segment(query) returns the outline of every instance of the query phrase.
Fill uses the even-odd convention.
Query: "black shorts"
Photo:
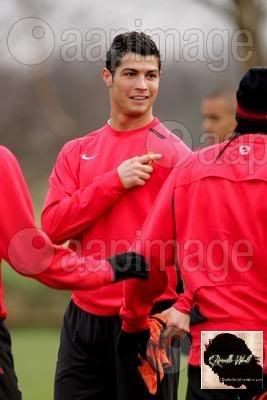
[[[189,365],[188,370],[188,386],[186,400],[251,400],[257,393],[249,392],[251,391],[244,389],[245,390],[232,389],[234,390],[228,389],[217,390],[209,389],[201,389],[201,371],[200,367],[194,367]],[[267,376],[264,374],[264,390],[267,390]]]
[[[21,400],[22,398],[21,392],[18,388],[18,384],[17,379],[14,368],[14,364],[11,349],[11,340],[9,332],[4,322],[0,319],[0,400]]]
[[[56,371],[54,399],[59,400],[157,400],[176,400],[179,375],[179,346],[173,346],[175,362],[164,378],[157,395],[153,396],[149,394],[136,368],[130,365],[122,365],[123,361],[117,356],[116,348],[117,338],[121,328],[121,322],[119,316],[104,317],[93,315],[82,310],[71,302],[65,314],[62,330]],[[162,306],[154,311],[156,312],[163,311]]]

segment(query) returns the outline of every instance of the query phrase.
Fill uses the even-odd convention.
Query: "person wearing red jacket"
[[[129,250],[162,185],[177,162],[181,162],[191,152],[181,140],[170,132],[153,115],[152,108],[157,96],[161,69],[159,52],[154,42],[144,33],[131,32],[116,36],[107,54],[106,67],[103,71],[103,79],[109,90],[111,110],[111,118],[103,127],[81,138],[72,140],[64,146],[58,157],[50,178],[50,185],[42,215],[42,226],[56,244],[71,239],[71,245],[76,247],[84,257],[88,255],[103,259]],[[55,380],[55,400],[81,399],[92,400],[108,398],[113,399],[151,399],[138,375],[134,378],[127,370],[127,365],[122,366],[115,352],[117,337],[121,325],[119,315],[122,299],[122,283],[96,291],[84,292],[77,290],[73,292],[71,302],[66,312],[61,335],[61,340]],[[177,298],[176,287],[177,281],[175,265],[168,267],[170,284],[156,304],[156,311],[161,311],[169,307]],[[177,393],[178,373],[174,372],[165,383],[169,392]]]
[[[132,262],[128,257],[128,270],[122,270],[114,258],[109,258],[110,262],[103,260],[95,260],[91,257],[79,257],[69,249],[65,249],[53,245],[47,235],[35,226],[32,205],[28,189],[17,160],[9,150],[0,145],[0,171],[2,188],[0,192],[0,219],[1,223],[0,242],[0,261],[5,260],[19,273],[27,277],[35,279],[52,288],[74,290],[85,290],[96,289],[113,282],[132,277],[146,279],[147,274],[144,262],[138,264],[138,269],[131,266]],[[21,394],[17,382],[11,349],[11,341],[9,333],[4,321],[7,317],[7,313],[3,298],[3,287],[0,275],[0,400],[21,400]]]
[[[242,79],[237,92],[237,126],[233,136],[228,142],[214,145],[192,154],[183,169],[175,169],[163,187],[151,212],[148,216],[136,243],[132,248],[137,254],[144,256],[151,269],[149,280],[144,284],[134,281],[124,284],[124,300],[120,315],[123,319],[121,339],[119,346],[120,351],[127,351],[125,344],[132,343],[132,352],[145,348],[148,328],[148,317],[156,296],[166,285],[166,272],[162,266],[171,264],[177,259],[185,287],[185,291],[171,308],[163,313],[168,318],[166,335],[179,334],[189,331],[189,311],[194,304],[206,321],[190,327],[192,347],[189,359],[187,400],[200,400],[251,399],[267,386],[267,288],[266,261],[267,257],[266,236],[266,221],[267,209],[265,201],[267,194],[267,108],[266,104],[267,92],[267,68],[251,68]],[[230,390],[201,389],[200,347],[201,341],[201,331],[263,331],[263,365],[264,381],[247,386],[248,390],[228,389]],[[225,354],[230,343],[224,342]]]

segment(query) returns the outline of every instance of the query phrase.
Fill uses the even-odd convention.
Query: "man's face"
[[[202,123],[202,128],[204,132],[208,134],[208,144],[218,143],[228,139],[231,135],[236,127],[235,112],[233,104],[227,104],[227,100],[222,97],[215,98],[203,99],[201,109],[203,122]]]
[[[137,117],[149,115],[152,115],[152,106],[156,99],[158,91],[160,74],[158,66],[158,59],[154,56],[143,56],[133,53],[127,53],[122,59],[120,64],[116,69],[112,77],[111,73],[109,86],[110,90],[111,104],[112,112],[122,114],[128,117]]]

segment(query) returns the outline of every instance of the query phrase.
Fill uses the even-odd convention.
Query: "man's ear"
[[[102,71],[102,76],[103,80],[107,87],[111,87],[113,82],[113,77],[111,72],[106,68],[105,67]]]

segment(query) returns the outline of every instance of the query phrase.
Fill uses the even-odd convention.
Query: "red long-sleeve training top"
[[[264,334],[264,370],[267,371],[267,275],[266,271],[267,261],[266,231],[267,223],[267,208],[265,199],[267,198],[267,136],[248,134],[235,139],[225,150],[219,158],[218,156],[225,143],[204,149],[193,155],[185,168],[173,172],[163,188],[154,207],[144,226],[136,247],[141,254],[148,255],[147,259],[151,265],[150,280],[146,283],[134,281],[125,283],[124,305],[121,311],[124,330],[135,331],[147,327],[147,317],[153,303],[153,293],[162,288],[162,278],[165,273],[159,271],[160,259],[164,259],[166,264],[171,264],[177,256],[186,289],[184,294],[180,295],[174,307],[188,314],[193,303],[197,305],[202,315],[206,317],[207,321],[191,327],[191,332],[193,341],[190,361],[192,365],[200,365],[200,332],[204,330],[262,330]],[[146,243],[156,241],[161,241],[161,250],[144,247]],[[152,294],[148,303],[148,292]],[[169,242],[167,250],[163,245]]]
[[[64,249],[58,246],[53,246],[47,235],[37,228],[34,223],[32,205],[28,189],[17,161],[13,155],[4,147],[0,146],[0,172],[1,180],[0,203],[0,259],[6,260],[19,273],[38,280],[51,287],[59,289],[88,289],[96,288],[111,282],[113,278],[113,273],[110,264],[105,261],[100,262],[90,257],[86,258],[78,259],[76,255],[68,249]],[[0,318],[6,318],[6,309],[3,300],[3,287],[0,275]]]
[[[76,248],[83,256],[90,255],[100,259],[104,259],[114,254],[127,251],[138,234],[146,216],[152,205],[161,187],[175,164],[192,152],[187,147],[181,140],[171,133],[155,118],[150,124],[140,129],[122,132],[117,131],[107,124],[102,128],[81,138],[70,141],[65,145],[60,153],[50,178],[50,185],[42,216],[42,226],[54,242],[59,243],[69,239],[74,239]],[[72,298],[76,305],[85,311],[98,315],[115,315],[119,313],[122,300],[122,283],[117,283],[95,291],[86,292],[78,291],[73,292]],[[149,151],[162,154],[162,159],[152,165],[154,169],[149,180],[142,186],[127,189],[123,187],[117,172],[118,166],[125,160],[145,154]],[[170,284],[161,299],[177,299],[176,286],[177,281],[175,269],[173,265],[169,269]]]

